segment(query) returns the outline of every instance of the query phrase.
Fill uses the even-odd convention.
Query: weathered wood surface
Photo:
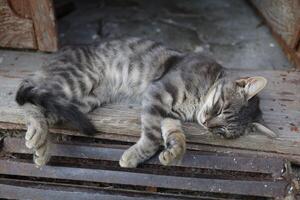
[[[258,180],[246,180],[217,178],[211,179],[203,177],[183,177],[167,175],[160,175],[149,173],[149,169],[146,173],[142,171],[138,172],[126,171],[128,172],[110,169],[101,169],[87,168],[83,169],[78,167],[53,166],[45,166],[41,168],[36,168],[34,164],[23,162],[18,162],[10,160],[0,160],[0,174],[7,175],[24,176],[65,180],[106,183],[113,184],[118,184],[134,186],[153,187],[178,190],[209,192],[214,193],[220,193],[240,195],[248,195],[266,197],[281,197],[285,196],[288,184],[284,179],[272,180],[265,180],[261,178]]]
[[[44,189],[46,193],[59,194],[69,196],[75,195],[66,191],[76,191],[83,196],[87,191],[89,197],[94,193],[105,195],[109,194],[113,197],[122,196],[126,192],[127,196],[144,196],[153,199],[154,195],[159,199],[176,197],[181,200],[187,197],[198,199],[207,195],[212,195],[216,199],[220,199],[226,195],[227,199],[238,199],[237,194],[245,198],[253,196],[260,197],[285,197],[294,178],[288,168],[289,162],[282,158],[252,155],[222,154],[207,152],[187,151],[181,164],[165,167],[160,164],[156,156],[135,169],[123,169],[118,164],[118,160],[128,145],[118,144],[103,144],[93,139],[84,140],[83,138],[71,137],[56,141],[51,148],[52,157],[48,165],[38,169],[32,164],[31,151],[24,144],[25,139],[7,136],[1,144],[0,167],[0,198],[7,197],[14,197],[10,192],[20,189],[15,195],[19,195],[31,190],[30,198],[36,199]]]
[[[52,52],[58,50],[57,35],[53,5],[51,0],[0,0],[0,47],[18,48],[37,49],[43,51],[47,51]]]
[[[193,124],[184,124],[184,129],[187,135],[188,143],[188,148],[197,149],[199,144],[203,150],[203,145],[208,145],[218,147],[235,148],[241,150],[249,150],[276,153],[287,156],[300,163],[300,129],[299,131],[300,123],[300,90],[299,86],[300,80],[300,71],[295,71],[291,72],[285,71],[236,71],[235,73],[241,75],[258,75],[265,76],[269,81],[267,87],[261,94],[261,102],[265,120],[272,129],[279,134],[278,138],[274,139],[261,135],[255,134],[247,135],[234,140],[225,140],[219,137],[206,133],[199,125]],[[123,141],[135,141],[139,138],[140,131],[139,108],[119,105],[108,106],[98,109],[89,115],[99,132],[95,137],[100,138],[111,139]],[[0,116],[1,128],[25,129],[23,116],[21,111],[14,101],[14,95],[18,84],[24,75],[36,70],[34,67],[22,68],[22,70],[10,67],[4,68],[0,72]],[[54,132],[76,135],[80,135],[78,132],[63,128],[53,129]]]
[[[38,45],[38,49],[42,51],[48,51],[53,52],[57,50],[58,49],[58,45],[57,32],[56,28],[54,12],[53,3],[51,0],[29,0],[32,14],[32,17],[34,25],[36,38]]]
[[[300,0],[251,0],[252,2],[263,15],[270,24],[273,30],[279,34],[286,42],[291,48],[295,48],[299,40],[298,35],[300,28]]]
[[[31,19],[22,17],[28,15],[27,11],[31,9],[27,5],[24,0],[18,1],[20,4],[15,1],[11,1],[11,5],[8,0],[0,0],[0,47],[23,48],[29,48],[36,49],[37,47],[34,30],[33,23]],[[25,7],[21,8],[21,4]]]
[[[110,191],[107,192],[95,189],[75,187],[57,186],[53,187],[53,185],[41,185],[36,186],[26,185],[20,186],[5,184],[0,184],[1,191],[0,196],[1,198],[14,199],[33,199],[54,200],[52,199],[59,200],[89,200],[93,199],[108,200],[176,200],[181,199],[192,200],[189,198],[180,197],[174,195],[174,197],[166,195],[144,194],[145,195],[135,192],[127,192],[123,195],[122,192],[117,193],[113,193]]]
[[[243,156],[235,154],[229,155],[230,154],[223,155],[219,155],[215,153],[201,153],[193,151],[187,151],[181,163],[176,165],[181,167],[203,169],[230,171],[235,171],[249,173],[266,174],[273,178],[278,179],[282,176],[282,171],[284,168],[286,162],[282,158],[262,156],[244,155]],[[59,156],[63,157],[74,158],[88,159],[113,161],[118,162],[125,149],[129,147],[128,145],[117,146],[112,149],[112,145],[96,145],[92,143],[88,145],[79,143],[67,144],[55,143],[50,150],[50,154],[57,157]],[[20,154],[31,154],[34,152],[25,146],[25,139],[6,137],[3,142],[3,146],[2,150],[7,153]],[[158,158],[154,157],[146,162],[146,164],[156,164],[160,165]]]
[[[165,198],[167,197],[160,198],[156,196],[152,197],[144,197],[146,196],[139,197],[129,196],[118,194],[104,194],[98,191],[92,190],[85,190],[83,191],[79,188],[68,190],[64,188],[60,188],[56,187],[55,189],[51,188],[51,185],[47,187],[39,188],[41,187],[20,186],[8,185],[4,184],[0,184],[1,189],[0,197],[9,199],[13,198],[14,199],[35,199],[54,200],[52,199],[61,200],[71,200],[75,199],[82,200],[98,199],[105,200],[140,200],[138,199],[147,200],[162,200],[169,199],[175,200],[178,198]]]
[[[300,39],[300,1],[298,0],[251,0],[252,3],[257,10],[260,15],[264,18],[267,24],[271,29],[273,35],[278,42],[281,46],[286,54],[289,60],[291,60],[296,66],[300,67],[300,54],[296,52],[299,47]]]
[[[17,15],[22,18],[31,19],[32,19],[31,15],[32,17],[29,1],[27,0],[9,0],[10,7],[16,15]]]
[[[91,138],[65,137],[62,141],[59,135],[54,135],[55,142],[51,148],[52,157],[47,165],[37,169],[32,162],[32,151],[25,147],[25,138],[18,138],[14,135],[5,137],[0,144],[0,198],[13,198],[40,199],[42,194],[48,195],[46,199],[56,198],[61,199],[72,199],[77,194],[79,199],[97,198],[104,199],[176,199],[253,199],[264,197],[283,199],[286,195],[295,179],[289,166],[289,161],[281,158],[275,157],[253,155],[223,154],[209,152],[187,151],[181,164],[165,167],[161,165],[156,156],[134,169],[125,169],[118,166],[118,161],[127,145],[111,143],[102,143],[103,141]]]

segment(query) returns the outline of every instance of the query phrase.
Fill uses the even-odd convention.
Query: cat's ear
[[[242,78],[238,80],[236,80],[236,84],[244,90],[246,95],[247,95],[247,100],[249,100],[257,94],[266,86],[267,82],[267,81],[264,77],[258,76],[254,76],[256,77],[252,77]]]

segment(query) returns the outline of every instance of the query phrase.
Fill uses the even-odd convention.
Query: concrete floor
[[[258,17],[248,3],[242,0],[184,0],[151,0],[107,0],[105,1],[93,0],[86,1],[74,0],[77,9],[68,15],[58,20],[59,36],[59,41],[60,45],[64,45],[85,44],[103,40],[102,39],[126,36],[136,36],[154,39],[160,41],[173,48],[185,51],[196,51],[205,53],[213,57],[222,65],[229,68],[256,69],[283,69],[291,66],[277,43],[272,37],[268,28],[262,23],[262,19]],[[36,65],[41,66],[51,55],[46,53],[17,51],[0,50],[0,67],[8,67],[10,65]]]

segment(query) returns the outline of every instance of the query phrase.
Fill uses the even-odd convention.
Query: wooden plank
[[[0,0],[0,46],[2,47],[19,48],[23,48],[36,49],[37,45],[35,39],[35,35],[32,20],[23,18],[17,14],[21,12],[26,14],[25,8],[21,10],[22,6],[14,7],[18,13],[13,12],[15,11],[10,7],[8,0]],[[15,6],[16,2],[12,0],[12,5]],[[24,3],[24,1],[20,1],[20,3]]]
[[[188,146],[203,145],[212,145],[216,147],[220,147],[235,148],[245,150],[261,151],[275,153],[284,154],[288,157],[293,157],[296,161],[300,162],[299,158],[300,154],[299,150],[300,146],[300,108],[299,104],[300,100],[299,89],[298,85],[300,82],[300,71],[256,71],[248,70],[246,71],[235,71],[235,74],[240,76],[249,75],[259,75],[264,76],[270,81],[266,88],[261,94],[262,102],[262,109],[264,113],[264,117],[270,127],[279,134],[279,138],[275,139],[271,139],[260,135],[247,135],[235,140],[226,140],[209,134],[196,124],[184,124],[184,128],[187,134],[188,142]],[[113,105],[115,106],[107,106],[96,110],[89,115],[96,126],[100,133],[94,137],[134,142],[138,139],[140,132],[139,109],[138,107],[129,108],[128,106]],[[0,72],[0,87],[2,92],[0,94],[0,120],[2,128],[17,127],[25,130],[23,113],[13,100],[17,85],[22,78],[27,74],[35,70],[34,65],[29,68],[25,67],[21,70],[16,67],[3,68]],[[55,129],[52,131],[66,134],[81,135],[74,131],[62,127]]]
[[[12,177],[10,178],[0,178],[0,184],[6,185],[9,190],[14,188],[8,186],[13,186],[21,187],[18,189],[22,190],[25,188],[41,189],[51,190],[51,192],[62,191],[60,192],[69,191],[74,191],[80,193],[96,193],[103,196],[103,198],[107,195],[114,200],[114,196],[119,197],[118,200],[121,197],[125,197],[129,198],[132,197],[140,199],[142,197],[147,200],[157,199],[160,200],[208,200],[206,199],[215,200],[220,200],[225,199],[221,196],[216,194],[212,195],[203,194],[199,193],[195,194],[185,194],[175,193],[171,191],[158,191],[160,192],[145,191],[146,188],[135,188],[137,187],[129,188],[124,188],[116,186],[109,186],[106,184],[103,185],[99,184],[87,185],[79,183],[73,182],[64,183],[58,182],[50,182],[46,180],[25,180],[21,178]],[[80,198],[81,195],[78,195],[79,196],[75,199]],[[39,190],[33,191],[39,193]],[[66,197],[70,196],[67,193]],[[30,199],[36,199],[35,197]]]
[[[257,8],[262,14],[271,26],[272,29],[281,36],[288,46],[292,48],[292,49],[296,47],[297,43],[299,40],[298,35],[300,28],[300,1],[298,0],[250,0]]]
[[[289,161],[299,165],[300,163],[300,157],[299,155],[274,152],[257,151],[257,149],[248,149],[234,148],[230,146],[218,146],[210,144],[206,144],[194,143],[192,144],[188,142],[187,145],[187,149],[190,150],[197,151],[214,153],[231,155],[232,156],[239,155],[243,156],[247,155],[267,157],[277,157],[283,159],[289,160]],[[112,142],[123,142],[130,143],[131,145],[139,139],[139,137],[122,135],[118,134],[110,133],[103,133],[101,134],[97,134],[95,138],[101,139],[108,140]],[[21,124],[16,124],[4,122],[0,122],[0,130],[9,134],[11,131],[15,135],[24,133],[25,126]],[[78,137],[88,137],[75,131],[68,130],[64,129],[57,129],[53,128],[49,131],[54,134],[61,134]]]
[[[282,48],[289,60],[293,62],[296,66],[300,67],[300,56],[297,52],[297,47],[300,41],[300,1],[298,0],[251,0],[252,4],[257,10],[259,15],[261,15],[265,20],[267,24],[271,29],[273,35]]]
[[[224,155],[208,154],[202,153],[200,154],[193,151],[187,151],[181,163],[175,166],[191,168],[208,169],[214,170],[233,171],[266,174],[270,174],[274,178],[281,178],[285,163],[284,159],[262,156],[252,156]],[[53,156],[88,159],[103,160],[114,161],[118,162],[125,149],[129,147],[127,145],[123,148],[100,147],[86,146],[78,144],[74,145],[62,144],[54,144],[49,153]],[[2,151],[10,153],[20,153],[24,154],[33,153],[25,145],[25,140],[14,138],[7,138],[4,139]],[[146,162],[146,164],[160,164],[156,157]]]
[[[49,166],[45,166],[41,168],[36,168],[34,164],[17,162],[8,160],[0,160],[0,173],[6,175],[31,176],[36,177],[56,179],[73,180],[88,181],[105,183],[118,184],[137,186],[142,186],[172,189],[194,191],[198,191],[217,193],[244,195],[249,195],[267,197],[283,197],[285,194],[285,188],[287,187],[287,183],[283,180],[277,181],[250,181],[232,180],[214,179],[198,178],[180,177],[150,174],[116,171],[92,169],[86,169],[67,167]]]
[[[119,199],[126,200],[175,200],[179,198],[165,197],[167,196],[160,197],[157,195],[153,196],[145,195],[134,196],[130,196],[119,194],[113,194],[105,193],[95,190],[86,190],[82,191],[77,188],[72,188],[72,190],[65,190],[58,188],[53,189],[51,188],[40,188],[20,186],[8,185],[4,184],[0,184],[0,198],[17,199],[33,199],[54,200],[52,199],[61,200],[75,200],[73,199],[84,200],[96,199],[107,200],[121,200]]]
[[[246,135],[234,140],[225,140],[217,136],[208,133],[202,129],[199,125],[187,123],[188,124],[184,124],[184,130],[187,136],[188,143],[193,144],[206,144],[218,146],[246,149],[269,152],[280,153],[291,155],[300,155],[299,149],[300,145],[299,136],[291,137],[288,135],[283,135],[276,139],[272,139],[261,135]],[[105,138],[105,134],[115,135],[115,139],[121,138],[123,136],[128,136],[135,139],[129,141],[135,141],[139,136],[140,130],[138,118],[139,112],[136,112],[130,115],[129,113],[133,110],[119,106],[112,106],[110,107],[104,107],[99,109],[91,115],[89,115],[92,121],[100,132],[93,137],[98,138]],[[16,122],[24,125],[23,116],[18,108],[18,113],[8,113],[3,116],[5,122],[9,117],[13,121],[19,120]],[[77,132],[68,130],[64,127],[60,127],[60,130],[56,129],[52,130],[54,132],[58,132],[64,134],[83,135]],[[291,131],[288,127],[287,130],[283,129],[281,133],[285,133],[284,131]],[[18,126],[24,130],[25,130],[25,125]],[[3,123],[1,128],[8,128]],[[278,124],[284,127],[289,125]],[[113,112],[116,115],[112,115]],[[110,140],[110,137],[106,138]],[[278,123],[283,123],[279,121]]]
[[[58,47],[57,31],[56,28],[54,12],[53,6],[53,2],[50,0],[29,0],[32,14],[32,20],[33,20],[36,37],[37,42],[39,50],[44,51],[52,52],[57,51]]]
[[[271,28],[271,32],[274,37],[281,47],[286,56],[287,56],[288,60],[292,62],[296,67],[300,68],[300,54],[295,51],[295,49],[293,49],[290,47],[288,45],[282,38],[280,35],[273,30]]]
[[[18,16],[22,18],[31,19],[31,11],[30,7],[29,2],[28,0],[9,0],[9,2],[10,6],[14,13],[18,15]]]

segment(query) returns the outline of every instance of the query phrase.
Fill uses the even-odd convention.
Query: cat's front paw
[[[27,130],[25,137],[26,142],[25,143],[26,147],[27,147],[34,150],[34,157],[33,159],[36,165],[40,166],[45,165],[48,161],[50,157],[48,151],[49,147],[48,136],[48,128],[47,124],[43,123],[41,123],[35,120],[32,120],[28,123]]]
[[[25,137],[26,143],[25,143],[28,148],[31,149],[38,149],[43,146],[46,142],[48,133],[48,126],[45,124],[39,123],[38,121],[32,120],[27,125],[27,131]]]
[[[50,158],[50,155],[48,151],[49,149],[49,145],[50,145],[48,141],[46,141],[46,143],[39,148],[35,150],[33,159],[35,164],[38,166],[41,166],[46,165]]]
[[[50,157],[49,155],[41,156],[34,155],[34,158],[33,159],[35,164],[39,167],[46,165],[50,158]]]
[[[162,151],[159,156],[159,160],[161,164],[166,166],[169,165],[177,165],[181,163],[182,157],[184,155],[175,155],[168,149],[166,149]]]
[[[133,147],[130,148],[124,152],[120,160],[119,159],[119,164],[121,167],[128,168],[133,168],[137,167],[138,163],[139,165],[139,159],[138,161],[136,150],[133,145]]]

